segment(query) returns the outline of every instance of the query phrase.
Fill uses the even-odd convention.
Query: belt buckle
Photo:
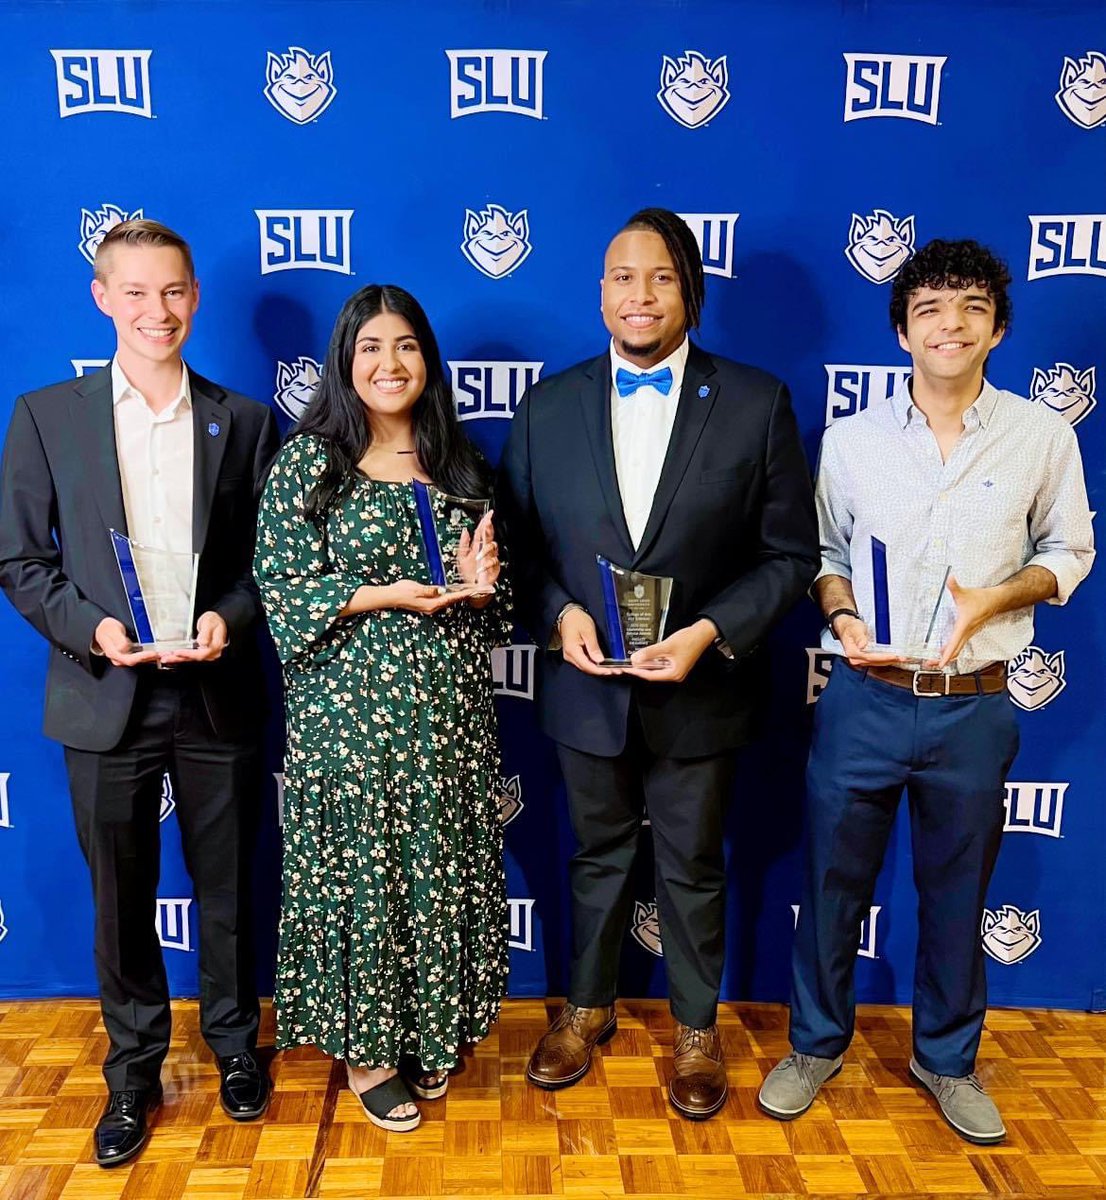
[[[935,698],[949,695],[951,675],[943,671],[925,671],[919,670],[912,676],[912,691],[914,696],[921,698]],[[923,676],[942,678],[944,682],[943,690],[919,690],[919,679]]]

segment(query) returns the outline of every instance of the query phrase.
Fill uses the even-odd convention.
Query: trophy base
[[[198,642],[194,639],[172,640],[132,643],[132,652],[145,652],[152,651],[163,653],[181,650],[198,649]]]
[[[473,596],[489,596],[495,594],[496,589],[494,585],[483,585],[460,583],[453,583],[444,585],[438,585],[438,591],[440,595],[462,593]]]
[[[940,656],[940,648],[915,645],[898,646],[872,642],[865,647],[865,653],[893,655],[907,662],[914,663],[920,663],[928,661],[934,661]]]
[[[666,659],[655,659],[646,664],[634,664],[629,658],[623,659],[603,658],[598,665],[608,667],[622,667],[646,670],[661,670],[670,665],[670,661]]]

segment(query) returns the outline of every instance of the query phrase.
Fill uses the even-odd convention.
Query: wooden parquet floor
[[[224,1117],[217,1100],[217,1072],[199,1036],[195,1003],[175,1004],[175,1037],[163,1075],[166,1095],[147,1149],[134,1163],[107,1172],[90,1163],[91,1133],[104,1101],[100,1062],[107,1046],[95,1003],[79,1002],[0,1003],[0,1200],[267,1200],[271,1198],[554,1197],[600,1200],[622,1195],[730,1200],[736,1196],[838,1200],[859,1197],[1038,1197],[1106,1200],[1106,1018],[1074,1013],[994,1010],[989,1015],[978,1069],[1001,1108],[1010,1134],[1004,1146],[982,1149],[963,1143],[943,1124],[930,1098],[908,1077],[909,1023],[904,1009],[861,1008],[856,1039],[843,1069],[804,1118],[785,1125],[761,1116],[754,1101],[763,1074],[787,1049],[785,1008],[769,1005],[724,1005],[719,1017],[728,1058],[730,1096],[722,1113],[708,1123],[688,1124],[666,1107],[664,1088],[671,1070],[671,1023],[663,1001],[620,1003],[619,1031],[581,1084],[552,1094],[535,1090],[523,1080],[526,1058],[548,1019],[543,1001],[508,1001],[499,1025],[454,1074],[446,1098],[422,1105],[423,1123],[413,1134],[386,1134],[370,1124],[328,1060],[310,1049],[283,1053],[272,1064],[276,1096],[263,1121],[239,1125]],[[267,1008],[263,1036],[271,1042],[271,1015]]]

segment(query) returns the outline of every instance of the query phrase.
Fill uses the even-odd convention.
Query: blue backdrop
[[[1078,422],[1093,506],[1102,503],[1105,413],[1095,404],[1106,312],[1106,42],[1098,0],[1064,3],[768,3],[420,3],[269,2],[43,5],[16,0],[5,5],[6,118],[0,135],[6,219],[0,229],[7,283],[0,298],[0,350],[9,373],[0,419],[17,393],[96,367],[112,352],[112,329],[88,298],[89,257],[108,226],[138,212],[181,230],[194,245],[203,298],[187,359],[205,375],[273,404],[287,426],[310,394],[334,316],[346,295],[369,281],[398,281],[424,301],[453,372],[459,411],[474,439],[495,458],[526,382],[599,352],[605,344],[597,286],[605,243],[632,210],[654,203],[688,214],[710,274],[702,344],[777,373],[790,383],[812,463],[825,424],[885,398],[907,365],[887,322],[888,281],[914,247],[935,236],[979,238],[1008,259],[1015,277],[1013,330],[991,360],[991,379]],[[1010,683],[1024,739],[1008,790],[1008,833],[990,892],[984,936],[994,1003],[1106,1008],[1106,817],[1103,756],[1104,573],[1098,569],[1064,609],[1040,608],[1035,639]],[[0,995],[92,994],[90,887],[72,830],[61,752],[38,733],[46,647],[5,603],[0,613],[7,663],[0,709]],[[811,708],[831,666],[816,646],[817,615],[804,601],[779,630],[768,740],[744,753],[731,815],[727,998],[783,999],[796,902],[802,777]],[[512,994],[563,993],[568,949],[565,862],[571,842],[553,751],[537,732],[531,703],[536,653],[522,635],[495,659],[504,750],[502,810],[511,901]],[[858,954],[861,999],[908,999],[916,928],[907,829],[900,821]],[[167,787],[159,923],[175,990],[194,992],[196,919]],[[279,721],[272,721],[268,807],[256,858],[262,985],[269,988],[278,890]],[[664,994],[650,862],[642,861],[634,928],[624,950],[624,994]]]

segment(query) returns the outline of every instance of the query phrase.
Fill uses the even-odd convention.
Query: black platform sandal
[[[379,1127],[391,1132],[405,1132],[413,1130],[420,1124],[421,1115],[417,1110],[413,1115],[396,1117],[388,1115],[394,1109],[405,1104],[413,1104],[413,1099],[404,1080],[397,1074],[362,1093],[354,1093],[370,1121]]]

